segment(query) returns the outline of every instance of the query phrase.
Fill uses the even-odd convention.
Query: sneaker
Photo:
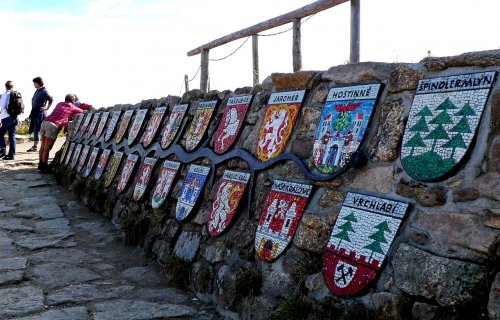
[[[32,146],[31,148],[26,151],[28,152],[36,152],[37,150],[37,146]]]
[[[4,160],[14,160],[14,156],[11,156],[7,155],[2,158]]]

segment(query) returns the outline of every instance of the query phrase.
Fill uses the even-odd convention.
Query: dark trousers
[[[5,154],[6,150],[6,145],[4,137],[5,133],[8,133],[9,145],[9,151],[8,156],[14,156],[16,147],[15,134],[17,129],[18,121],[17,117],[10,117],[10,116],[1,120],[2,124],[2,127],[0,127],[0,152]]]

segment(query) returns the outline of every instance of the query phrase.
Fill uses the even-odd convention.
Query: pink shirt
[[[82,113],[83,111],[70,102],[61,102],[56,105],[54,111],[43,121],[49,121],[61,128],[63,127],[66,128],[69,121],[70,121],[74,114],[78,113]]]

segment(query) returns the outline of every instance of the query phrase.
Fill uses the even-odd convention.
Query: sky
[[[56,102],[63,101],[65,93],[76,93],[82,101],[99,108],[121,103],[137,103],[144,99],[183,94],[184,74],[193,79],[189,88],[199,88],[199,74],[195,76],[200,64],[200,55],[188,57],[186,53],[190,50],[223,36],[309,4],[314,0],[253,0],[248,2],[229,0],[200,1],[146,0],[1,0],[0,27],[4,31],[0,71],[0,83],[13,79],[17,90],[23,93],[27,111],[31,108],[31,98],[34,91],[32,79],[40,75]],[[433,56],[455,55],[466,52],[500,48],[500,27],[496,16],[500,9],[500,0],[419,0],[361,0],[361,20],[360,61],[419,62],[430,51]],[[350,4],[345,3],[315,15],[302,24],[302,48],[303,70],[326,70],[333,66],[347,63],[349,58]],[[211,61],[209,68],[211,89],[223,90],[252,85],[252,68],[251,41],[247,41],[234,55],[222,61]],[[274,72],[292,72],[292,31],[280,35],[259,38],[260,81]],[[245,39],[240,39],[209,51],[211,59],[224,57],[241,45]],[[266,34],[290,29],[290,24],[261,33]]]

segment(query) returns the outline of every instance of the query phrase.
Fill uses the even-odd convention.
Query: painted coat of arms
[[[157,158],[146,157],[143,162],[139,169],[138,175],[138,179],[135,186],[133,196],[133,201],[139,201],[143,196],[145,192],[152,174]]]
[[[70,138],[76,138],[78,132],[85,116],[85,114],[80,114],[74,116],[72,121],[76,121],[76,123],[72,130],[69,133]]]
[[[63,149],[62,154],[60,158],[59,163],[62,164],[64,163],[64,160],[66,156],[67,152],[69,148],[70,143],[67,141],[66,141],[63,147]]]
[[[75,149],[76,143],[71,143],[64,162],[64,164],[67,168],[69,166],[73,153]]]
[[[165,107],[160,107],[155,109],[149,121],[143,136],[143,141],[142,143],[144,148],[147,148],[152,142],[156,136],[156,134],[160,125],[162,121],[167,108]]]
[[[407,203],[371,196],[348,192],[331,234],[323,260],[323,277],[328,288],[338,296],[349,296],[360,292],[370,284],[380,270],[383,262],[392,243],[408,207]]]
[[[134,110],[127,110],[122,117],[117,132],[115,136],[115,143],[118,144],[122,141],[129,126]]]
[[[84,137],[85,133],[88,128],[90,123],[93,116],[93,114],[91,113],[87,113],[84,118],[83,123],[79,131],[78,136],[83,137]]]
[[[87,131],[86,138],[89,139],[92,135],[93,134],[96,127],[100,119],[101,113],[95,113],[93,117],[89,127]]]
[[[216,133],[216,137],[214,151],[219,154],[225,153],[234,143],[239,133],[241,128],[253,96],[251,95],[243,95],[239,96],[230,97],[229,99],[220,123]]]
[[[95,179],[99,180],[102,176],[104,172],[108,162],[111,152],[111,150],[109,149],[104,149],[100,156],[98,164],[94,175]]]
[[[107,127],[104,139],[105,142],[109,141],[112,137],[115,131],[115,129],[117,125],[121,115],[121,111],[114,111]]]
[[[180,166],[180,162],[165,160],[163,163],[158,179],[153,192],[152,199],[152,208],[157,209],[161,207],[169,193],[174,181]]]
[[[129,132],[127,142],[129,146],[133,144],[141,129],[145,118],[149,110],[147,109],[139,109],[137,113],[132,124],[132,126]]]
[[[108,112],[104,112],[103,114],[102,112],[100,119],[99,124],[96,131],[95,135],[96,139],[99,139],[103,132],[105,127],[110,113]]]
[[[218,236],[226,230],[230,224],[235,214],[248,182],[250,175],[251,174],[247,173],[225,170],[222,178],[215,189],[214,197],[211,210],[208,217],[208,222],[207,224],[209,232],[212,236]]]
[[[331,88],[326,99],[326,102],[318,125],[313,148],[313,161],[319,171],[323,173],[332,173],[338,168],[344,167],[353,152],[357,150],[363,138],[375,105],[381,85],[379,84],[369,84],[356,86]]]
[[[201,166],[197,165],[191,165],[186,176],[178,196],[178,199],[176,207],[176,218],[179,222],[185,220],[195,205],[197,200],[202,193],[205,182],[210,170],[210,167]]]
[[[128,183],[133,172],[138,159],[138,155],[132,154],[130,154],[126,159],[124,165],[120,174],[118,178],[118,181],[116,190],[118,193],[122,193],[126,188],[128,185]]]
[[[81,154],[79,158],[78,165],[76,166],[76,170],[77,172],[81,172],[85,164],[90,150],[90,146],[88,145],[86,145],[81,152]]]
[[[187,104],[182,104],[180,105],[176,105],[172,110],[169,117],[167,122],[163,129],[161,141],[161,148],[165,149],[169,147],[174,140],[181,125],[185,114],[189,105]]]
[[[218,102],[216,99],[211,101],[204,101],[200,102],[195,112],[194,116],[191,123],[186,135],[186,151],[191,151],[195,149],[198,145],[202,139],[208,127],[213,114]]]
[[[75,169],[76,165],[77,165],[80,154],[83,147],[83,145],[81,144],[77,144],[75,148],[74,153],[73,153],[70,165],[70,169]]]
[[[110,186],[114,179],[121,163],[121,161],[123,157],[123,152],[115,152],[111,158],[108,169],[106,172],[105,179],[105,186],[108,187]],[[97,176],[97,172],[96,170],[96,174]]]
[[[297,228],[306,205],[307,201],[312,189],[312,185],[291,182],[279,180],[275,180],[264,206],[257,229],[255,241],[255,248],[258,255],[264,261],[270,262],[276,259],[286,248],[290,242]]]
[[[488,97],[496,76],[496,71],[484,72],[420,80],[417,89],[410,112],[402,142],[401,157],[402,166],[409,175],[418,180],[425,181],[433,181],[444,177],[458,165],[464,157],[476,133]]]
[[[93,169],[99,152],[99,148],[97,147],[93,147],[92,151],[83,171],[82,176],[85,178],[89,176]]]
[[[260,128],[257,146],[257,155],[259,160],[263,162],[271,159],[277,156],[283,152],[290,137],[295,123],[298,116],[302,101],[305,94],[305,90],[297,91],[277,93],[273,93],[270,98],[267,107],[262,124]]]

